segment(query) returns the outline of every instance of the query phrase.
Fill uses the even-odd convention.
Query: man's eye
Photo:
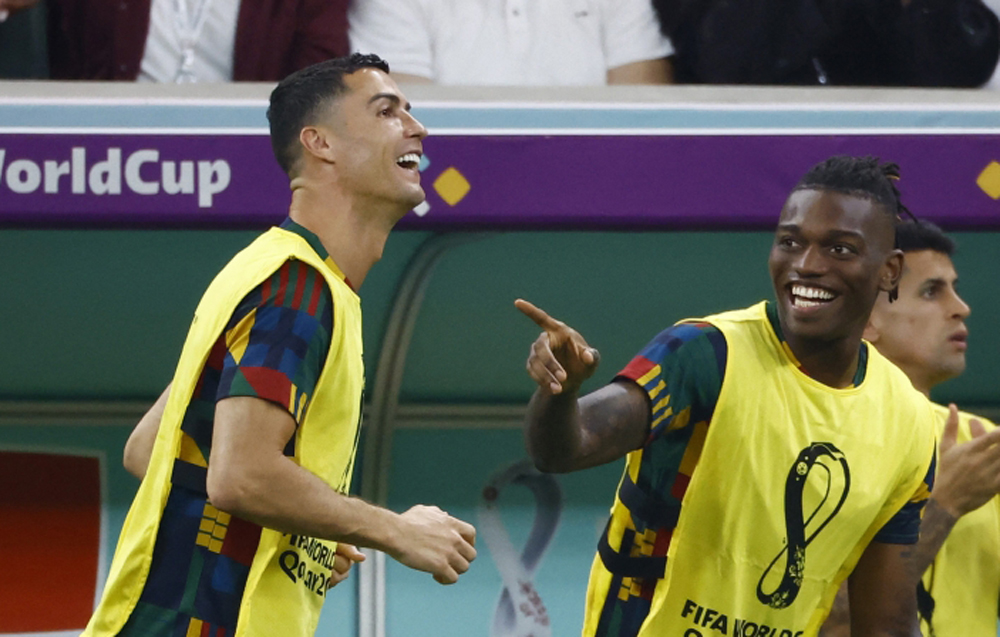
[[[832,251],[837,255],[844,256],[852,254],[856,252],[852,247],[841,244],[839,244],[832,247]]]

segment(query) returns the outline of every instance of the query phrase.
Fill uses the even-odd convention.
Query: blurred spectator
[[[305,66],[347,53],[346,0],[151,0],[49,0],[49,43],[52,79],[126,80],[174,82],[276,81]]]
[[[994,90],[1000,90],[1000,63],[998,63],[998,67],[994,69],[992,77],[983,87]],[[992,10],[994,14],[1000,17],[1000,0],[984,0],[984,3]]]
[[[668,83],[673,79],[667,57],[673,52],[669,42],[659,33],[650,0],[377,0],[354,0],[350,12],[350,34],[352,51],[375,51],[390,61],[395,79],[455,85],[582,85]]]
[[[45,29],[45,4],[36,0],[0,0],[0,79],[43,79],[48,77],[48,71]]]
[[[652,0],[664,34],[671,38],[676,52],[674,63],[677,82],[749,84],[820,84],[843,85],[975,87],[987,82],[996,66],[999,46],[997,17],[979,0]]]

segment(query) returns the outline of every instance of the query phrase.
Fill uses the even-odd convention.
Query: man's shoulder
[[[680,373],[686,376],[698,377],[704,374],[714,378],[724,372],[727,353],[727,347],[724,335],[717,327],[707,322],[696,320],[687,320],[668,327],[655,336],[618,375],[642,383],[647,379],[666,373],[672,374]]]
[[[983,416],[962,410],[959,410],[959,421],[960,425],[959,434],[960,439],[969,439],[969,421],[976,420],[980,422],[987,431],[997,428],[997,424],[991,420]],[[947,406],[936,402],[932,403],[935,413],[938,417],[938,421],[939,429],[943,430],[944,424],[949,414],[949,410]]]

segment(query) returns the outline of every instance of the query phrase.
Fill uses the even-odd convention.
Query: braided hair
[[[899,191],[895,183],[901,177],[898,164],[889,162],[881,163],[878,157],[870,156],[857,157],[842,155],[838,155],[821,162],[810,169],[800,180],[792,192],[807,189],[827,190],[868,199],[878,204],[893,217],[895,223],[906,217],[916,219],[902,203]]]

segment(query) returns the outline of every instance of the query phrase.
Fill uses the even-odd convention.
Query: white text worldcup
[[[29,159],[14,159],[6,163],[6,149],[0,148],[0,192],[5,189],[17,194],[32,194],[40,189],[47,194],[65,193],[67,188],[73,194],[120,195],[124,186],[139,195],[178,194],[197,194],[199,208],[211,208],[213,196],[224,191],[230,183],[231,170],[227,161],[220,159],[212,161],[202,160],[160,161],[160,151],[153,149],[142,149],[132,152],[125,160],[123,169],[121,148],[108,147],[106,158],[87,166],[86,148],[73,146],[69,160],[44,160],[40,162]],[[145,172],[150,179],[143,179],[141,171]],[[148,163],[155,166],[142,170]]]

